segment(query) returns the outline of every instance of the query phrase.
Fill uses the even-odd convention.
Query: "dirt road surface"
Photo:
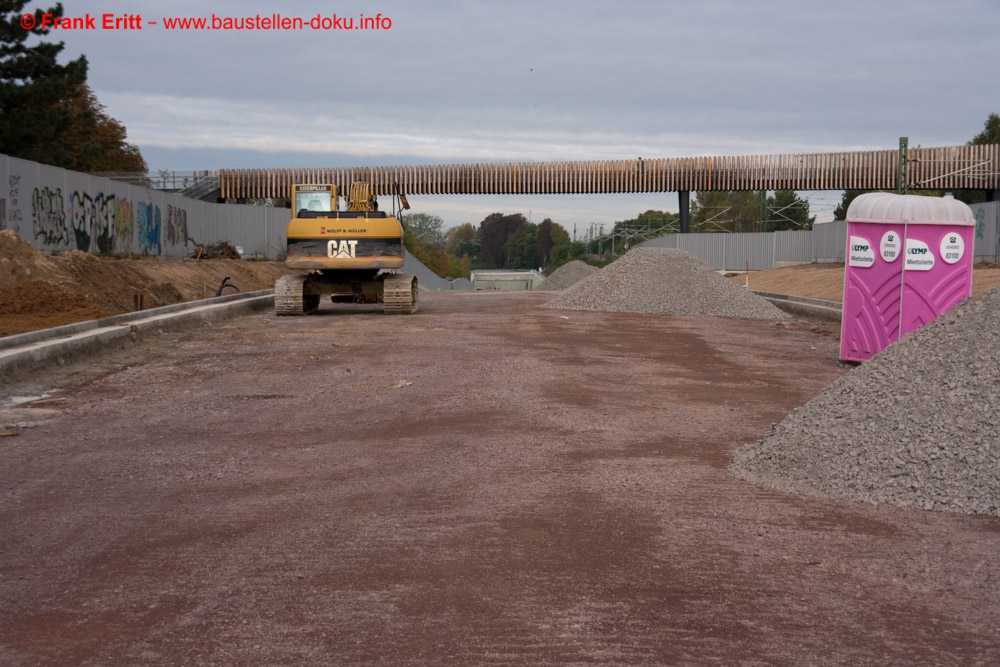
[[[0,437],[0,663],[5,665],[522,664],[998,664],[1000,660],[1000,519],[839,503],[767,491],[734,479],[725,471],[730,455],[843,374],[834,337],[795,323],[541,310],[548,293],[433,293],[413,317],[386,317],[376,310],[326,306],[315,317],[279,319],[262,314],[145,343],[126,357],[55,369],[4,391],[25,394],[60,386],[45,398],[5,412],[25,426],[16,437]]]

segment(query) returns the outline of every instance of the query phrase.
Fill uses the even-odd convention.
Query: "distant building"
[[[543,282],[544,277],[538,270],[494,270],[490,271],[472,271],[471,276],[474,291],[507,291],[530,290],[534,289]]]

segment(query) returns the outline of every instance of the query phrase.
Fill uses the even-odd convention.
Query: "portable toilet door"
[[[971,294],[975,220],[971,209],[964,203],[947,196],[943,198],[928,198],[933,204],[908,223],[905,246],[904,279],[900,325],[901,336],[931,321]]]
[[[971,293],[972,248],[974,219],[968,206],[954,199],[871,192],[857,197],[848,208],[847,257],[845,272],[840,359],[847,361],[865,361],[906,333],[932,320]]]

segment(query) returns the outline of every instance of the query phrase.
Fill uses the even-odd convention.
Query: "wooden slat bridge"
[[[565,194],[612,193],[731,190],[789,190],[897,189],[900,168],[899,149],[809,154],[726,156],[598,161],[503,163],[289,169],[228,169],[218,171],[221,198],[230,199],[288,197],[293,183],[334,183],[344,193],[353,181],[370,181],[377,196],[401,192],[408,195],[437,194]],[[953,189],[1000,190],[1000,144],[908,149],[908,185],[914,189]]]

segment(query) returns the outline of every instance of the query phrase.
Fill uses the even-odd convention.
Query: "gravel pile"
[[[548,308],[614,312],[713,316],[735,318],[766,319],[786,319],[785,315],[770,303],[720,275],[709,266],[691,254],[681,250],[662,248],[635,248],[613,263],[588,277],[542,307]]]
[[[561,291],[570,287],[599,270],[599,269],[579,260],[574,260],[558,268],[539,285],[538,290],[555,291]]]
[[[982,296],[966,300],[932,322],[907,335],[833,384],[828,390],[793,413],[757,443],[738,449],[729,468],[736,476],[774,489],[877,504],[886,504],[961,513],[1000,515],[1000,366],[1000,287]]]

